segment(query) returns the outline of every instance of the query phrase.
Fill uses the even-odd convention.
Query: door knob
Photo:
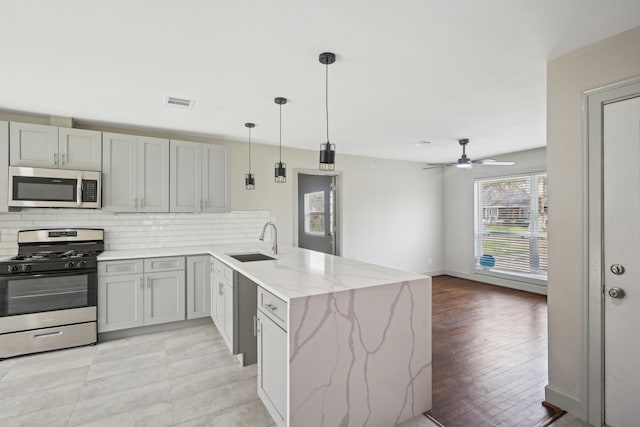
[[[625,293],[623,289],[616,287],[612,287],[608,292],[609,296],[613,298],[620,299],[624,298],[625,297]]]

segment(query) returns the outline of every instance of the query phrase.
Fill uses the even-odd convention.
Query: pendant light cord
[[[280,163],[283,163],[281,162],[282,156],[282,143],[281,145],[282,137],[282,104],[279,105],[280,109],[280,113],[279,111],[280,119],[280,124],[279,122],[280,130],[279,145],[279,149]]]
[[[249,174],[251,174],[251,127],[249,127]]]
[[[328,61],[326,65],[325,80],[325,89],[326,87],[325,94],[326,118],[326,126],[327,140],[327,144],[329,144],[329,122],[328,101]]]

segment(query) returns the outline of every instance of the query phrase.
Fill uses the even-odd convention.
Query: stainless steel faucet
[[[264,241],[264,238],[267,227],[270,225],[273,227],[274,233],[273,241],[274,243],[272,248],[275,255],[279,254],[278,253],[277,234],[277,229],[275,224],[271,222],[267,222],[264,226],[262,231],[259,237],[259,240]]]

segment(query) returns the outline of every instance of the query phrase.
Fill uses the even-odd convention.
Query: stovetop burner
[[[104,248],[104,231],[100,229],[47,229],[18,231],[18,255],[8,259],[0,259],[0,276],[19,274],[23,275],[48,273],[57,274],[62,271],[74,270],[79,272],[92,271],[97,268],[97,256]]]
[[[10,259],[12,261],[30,261],[32,262],[45,260],[64,259],[84,258],[89,257],[96,257],[96,251],[66,251],[64,252],[38,252],[30,254],[20,254],[15,256]]]

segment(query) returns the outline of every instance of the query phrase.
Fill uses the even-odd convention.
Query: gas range
[[[18,252],[16,256],[0,260],[0,359],[13,356],[95,343],[97,339],[97,255],[104,250],[104,231],[100,229],[67,229],[24,230],[18,232]]]

